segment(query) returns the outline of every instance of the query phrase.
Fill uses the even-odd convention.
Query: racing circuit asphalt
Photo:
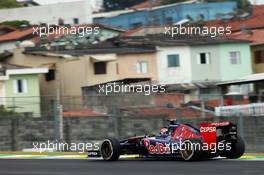
[[[147,175],[169,175],[171,174],[176,175],[180,174],[187,175],[212,175],[216,174],[227,175],[259,175],[264,173],[264,161],[251,161],[215,160],[195,162],[171,161],[143,160],[123,160],[115,162],[105,162],[101,160],[75,160],[71,159],[66,160],[42,159],[4,159],[0,161],[0,175],[138,175],[142,174]]]

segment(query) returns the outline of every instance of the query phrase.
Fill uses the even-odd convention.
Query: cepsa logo
[[[216,132],[216,127],[210,126],[206,127],[200,127],[200,131],[201,133],[208,132]]]
[[[150,154],[170,154],[171,152],[170,148],[170,144],[165,144],[165,145],[162,143],[156,142],[156,144],[155,145],[151,144],[149,140],[147,138],[145,141],[144,139],[144,144]]]

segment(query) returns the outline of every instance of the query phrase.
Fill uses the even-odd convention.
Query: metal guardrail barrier
[[[218,116],[227,116],[225,117],[232,116],[264,116],[264,103],[251,103],[253,104],[238,105],[226,106],[220,107],[216,107],[215,110],[215,115]]]

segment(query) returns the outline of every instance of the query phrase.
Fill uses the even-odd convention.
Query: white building
[[[252,3],[250,4],[256,5],[260,5],[264,4],[264,0],[248,0]]]
[[[54,4],[50,4],[38,6],[26,7],[17,8],[9,9],[4,9],[0,10],[0,22],[6,21],[17,20],[26,20],[33,24],[47,23],[48,24],[57,24],[61,23],[68,24],[84,24],[91,23],[92,21],[92,7],[90,2],[89,1],[81,0],[83,1],[69,2]]]
[[[92,8],[93,12],[98,12],[102,10],[103,8],[103,0],[90,0],[90,1]]]

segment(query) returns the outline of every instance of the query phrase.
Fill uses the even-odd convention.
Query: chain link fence
[[[190,123],[198,127],[200,122],[232,121],[238,125],[240,135],[246,140],[247,152],[264,152],[264,137],[263,132],[264,128],[263,111],[263,104],[261,100],[249,99],[252,97],[240,96],[226,97],[216,96],[206,99],[202,99],[198,96],[192,96],[192,100],[186,102],[186,96],[180,93],[168,93],[166,94],[158,94],[147,96],[140,94],[125,94],[102,96],[104,95],[76,96],[66,96],[58,98],[54,96],[7,98],[1,98],[2,105],[0,109],[0,151],[9,151],[13,150],[20,151],[24,149],[32,148],[32,142],[41,142],[49,140],[62,140],[66,142],[83,142],[91,140],[99,140],[108,137],[112,137],[123,138],[137,135],[154,134],[158,132],[160,127],[166,126],[166,119],[177,119],[179,122]],[[251,105],[258,106],[261,115],[242,115],[241,111],[235,115],[217,115],[216,107],[222,105],[225,107],[230,107],[234,106],[242,108]]]

